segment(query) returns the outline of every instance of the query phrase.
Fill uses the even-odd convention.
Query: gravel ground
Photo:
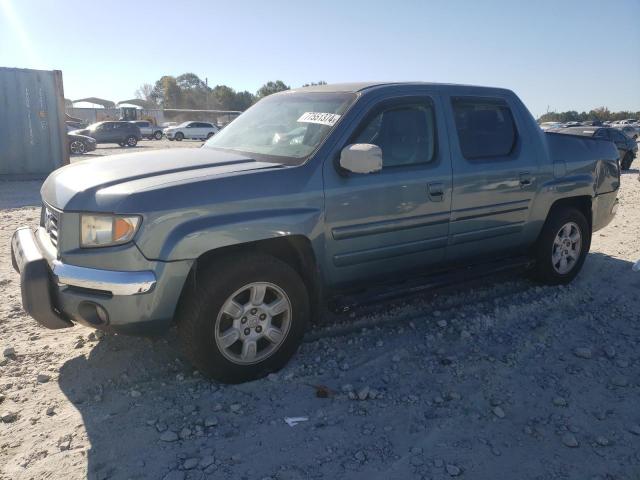
[[[216,479],[450,479],[640,479],[640,273],[631,272],[632,262],[640,258],[640,184],[637,169],[623,175],[619,211],[614,223],[594,235],[592,249],[580,277],[569,287],[541,287],[515,276],[456,287],[334,317],[314,327],[297,355],[283,371],[262,380],[233,387],[206,381],[177,355],[173,331],[159,339],[103,335],[82,327],[52,332],[40,327],[21,309],[18,277],[10,266],[9,239],[15,227],[38,222],[38,208],[11,208],[37,203],[38,182],[0,183],[0,409],[0,479]],[[308,417],[307,421],[289,427],[284,417]],[[200,142],[161,142],[173,147],[198,146]]]

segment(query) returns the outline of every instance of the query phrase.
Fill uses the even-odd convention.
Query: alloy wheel
[[[290,328],[292,316],[292,305],[288,296],[281,288],[274,284],[266,282],[253,282],[237,290],[226,300],[217,316],[214,333],[216,344],[223,356],[232,362],[241,365],[245,365],[258,363],[273,355],[284,342]]]
[[[77,140],[73,141],[72,141],[70,145],[70,149],[73,154],[82,154],[86,151],[85,145],[82,141]]]
[[[570,272],[578,262],[582,248],[582,236],[579,226],[573,222],[569,222],[560,228],[554,240],[552,247],[552,262],[554,270],[559,274],[564,275]]]

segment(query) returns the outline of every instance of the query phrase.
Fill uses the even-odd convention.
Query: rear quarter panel
[[[594,228],[598,228],[596,216],[604,210],[599,209],[601,200],[606,195],[615,199],[620,183],[618,164],[618,154],[616,148],[611,142],[573,135],[549,132],[541,133],[546,156],[553,167],[554,174],[552,178],[541,185],[538,193],[535,199],[531,217],[532,228],[539,233],[553,204],[559,200],[575,197],[587,197],[591,199],[593,216],[592,221]]]

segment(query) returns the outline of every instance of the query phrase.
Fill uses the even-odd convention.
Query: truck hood
[[[244,155],[207,148],[182,148],[114,155],[102,158],[82,161],[65,166],[53,172],[46,180],[40,190],[44,202],[60,210],[90,211],[113,211],[115,197],[125,196],[136,191],[161,188],[165,184],[195,181],[256,170],[282,168],[281,164],[257,161]]]

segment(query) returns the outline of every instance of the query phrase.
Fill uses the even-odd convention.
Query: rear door
[[[536,150],[532,148],[524,148],[526,133],[524,120],[517,117],[517,108],[507,96],[486,97],[461,96],[449,98],[449,117],[453,173],[452,211],[447,250],[447,261],[481,259],[484,253],[507,254],[517,249],[526,241],[523,231],[537,187],[539,166]]]
[[[140,122],[136,122],[133,124],[139,127],[141,135],[150,135],[151,133],[151,126],[149,122],[143,121],[138,121]]]
[[[200,122],[197,125],[197,130],[196,128],[198,138],[205,138],[208,130],[208,124]]]
[[[327,283],[338,286],[370,281],[374,278],[391,279],[396,274],[404,274],[411,271],[424,272],[427,268],[443,261],[447,237],[451,196],[451,165],[439,97],[426,94],[420,96],[383,98],[362,113],[340,148],[353,143],[377,144],[383,151],[383,167],[380,172],[367,174],[343,173],[330,159],[324,162],[325,191],[325,237],[326,253],[325,270]]]
[[[197,138],[198,134],[198,123],[196,122],[192,122],[187,125],[187,126],[184,131],[185,131],[185,136],[186,138],[193,139]]]
[[[114,122],[112,125],[112,131],[111,129],[112,134],[110,136],[110,141],[117,143],[124,142],[124,141],[128,134],[127,125],[121,122]]]

